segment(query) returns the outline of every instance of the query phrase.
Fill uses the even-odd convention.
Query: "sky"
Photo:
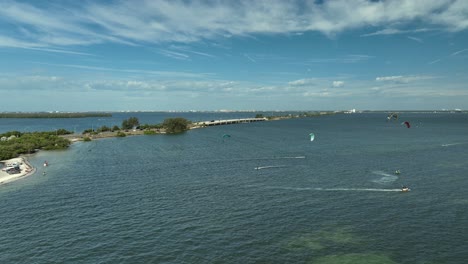
[[[257,0],[253,1],[233,0],[186,0],[78,1],[70,0],[28,1],[0,0],[0,111],[132,111],[295,110],[301,111],[326,110],[415,110],[468,109],[468,1],[464,0],[320,0]]]

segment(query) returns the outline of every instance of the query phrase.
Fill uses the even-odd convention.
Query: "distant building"
[[[355,113],[356,113],[356,109],[352,109],[344,112],[348,114]]]

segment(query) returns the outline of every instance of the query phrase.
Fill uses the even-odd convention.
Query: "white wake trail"
[[[267,186],[263,188],[272,189],[280,189],[284,190],[301,191],[350,191],[371,192],[400,192],[403,190],[399,189],[394,189],[374,188],[320,188],[300,187],[283,187]],[[247,186],[250,187],[259,187],[261,186],[252,185]]]
[[[284,165],[278,165],[274,166],[261,166],[253,168],[256,170],[259,170],[273,168],[278,168],[287,167]]]

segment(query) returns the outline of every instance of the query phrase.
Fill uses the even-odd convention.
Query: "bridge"
[[[195,123],[195,125],[200,126],[207,126],[226,125],[231,124],[246,123],[257,122],[261,121],[265,121],[268,119],[264,118],[242,118],[240,119],[234,119],[222,120],[218,120],[204,121]]]

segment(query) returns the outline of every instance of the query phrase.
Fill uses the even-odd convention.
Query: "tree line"
[[[0,160],[5,160],[17,157],[22,154],[29,154],[34,153],[39,150],[56,150],[68,148],[71,143],[68,139],[61,137],[63,135],[73,134],[74,133],[63,129],[57,129],[57,130],[45,132],[29,132],[11,131],[1,134],[0,135]],[[132,116],[131,118],[124,120],[121,127],[115,126],[111,128],[103,126],[95,131],[92,129],[85,130],[82,134],[112,131],[117,131],[117,136],[125,136],[126,134],[120,130],[136,129],[145,130],[145,135],[146,134],[153,134],[148,132],[155,132],[151,129],[163,129],[167,133],[179,133],[188,130],[191,123],[192,122],[184,118],[171,118],[165,119],[163,123],[151,125],[147,124],[140,125],[138,118]]]
[[[96,117],[110,117],[113,115],[109,113],[57,113],[39,112],[37,113],[0,113],[0,118],[75,118]]]
[[[70,144],[69,140],[58,136],[73,133],[64,129],[58,129],[60,130],[45,132],[28,132],[24,133],[17,131],[12,131],[0,134],[1,141],[0,142],[0,161],[17,157],[22,154],[29,154],[34,153],[38,150],[53,150],[66,149]]]
[[[131,129],[135,129],[147,131],[156,130],[163,130],[167,133],[179,133],[188,130],[192,122],[184,118],[179,117],[175,118],[168,118],[163,121],[163,123],[155,124],[140,124],[138,117],[131,117],[122,121],[121,127],[115,125],[111,128],[105,125],[98,128],[96,130],[92,129],[87,129],[83,131],[83,134],[93,134],[103,132],[122,132],[118,135],[123,137],[122,130],[126,131]]]

